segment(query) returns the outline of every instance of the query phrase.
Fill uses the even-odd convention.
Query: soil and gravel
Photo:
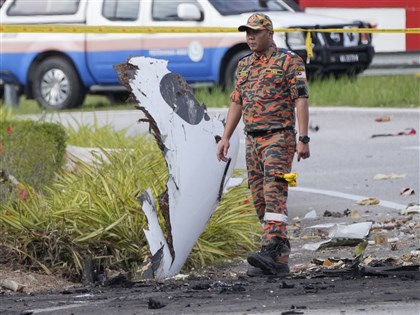
[[[165,280],[131,282],[122,274],[108,280],[103,284],[84,285],[67,281],[57,276],[30,272],[4,259],[0,265],[0,281],[12,280],[25,286],[18,293],[2,288],[0,292],[0,314],[175,314],[212,314],[217,313],[252,314],[420,314],[420,245],[420,216],[416,214],[402,215],[394,211],[372,212],[360,212],[327,213],[314,219],[303,219],[295,218],[289,228],[293,252],[291,256],[291,274],[286,277],[274,277],[252,278],[246,276],[247,263],[243,257]],[[343,223],[373,222],[363,259],[358,266],[352,265],[354,257],[354,246],[331,247],[316,251],[302,250],[304,244],[319,241],[322,235],[307,232],[306,227],[322,223]]]

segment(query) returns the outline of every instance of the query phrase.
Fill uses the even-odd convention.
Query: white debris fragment
[[[234,187],[239,186],[243,183],[244,179],[245,178],[230,178],[226,184],[223,193],[226,193],[230,188]]]
[[[371,245],[384,244],[391,243],[395,243],[399,242],[399,238],[397,237],[393,237],[395,238],[385,238],[383,243],[378,243],[374,240],[372,240],[368,241],[368,244]]]
[[[305,214],[305,215],[303,219],[316,219],[317,217],[316,209],[315,211],[314,209],[312,210]]]
[[[16,292],[21,291],[25,288],[25,286],[13,280],[8,279],[4,279],[6,280],[3,280],[2,285],[3,288]]]
[[[313,231],[314,234],[323,235],[328,235],[328,240],[323,241],[304,245],[303,248],[304,249],[313,251],[330,246],[350,245],[354,245],[358,243],[362,240],[369,234],[372,224],[372,222],[360,222],[362,223],[349,224],[351,225],[334,223],[328,224],[323,224],[312,226],[305,228],[305,230]]]
[[[405,209],[401,210],[401,214],[403,215],[414,214],[420,214],[420,205],[412,205],[414,206],[409,206]]]
[[[406,174],[398,174],[393,173],[389,174],[376,174],[373,179],[376,180],[380,180],[397,179],[401,179],[406,177]]]
[[[142,57],[134,57],[118,69],[121,80],[130,88],[141,109],[149,120],[152,131],[165,157],[169,172],[169,179],[167,183],[167,202],[170,209],[159,209],[164,212],[165,224],[164,232],[158,223],[156,209],[151,191],[146,192],[140,199],[149,224],[148,228],[145,232],[152,256],[151,270],[154,278],[166,278],[177,274],[184,264],[191,250],[210,219],[224,191],[226,184],[231,176],[235,163],[239,145],[238,132],[234,133],[230,141],[230,163],[221,162],[216,159],[217,142],[222,136],[224,127],[222,120],[217,117],[210,118],[205,107],[197,102],[192,93],[191,89],[179,75],[168,72],[167,61]]]

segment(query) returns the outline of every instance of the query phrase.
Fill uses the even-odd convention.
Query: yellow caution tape
[[[313,53],[312,42],[311,32],[307,32],[306,39],[306,44],[307,58],[306,62],[309,63],[311,58],[313,57]]]
[[[0,24],[0,33],[86,33],[164,33],[217,33],[238,32],[238,28],[214,27],[167,27],[145,26],[100,26],[78,25],[58,25],[60,24],[48,25],[18,24]],[[312,29],[292,28],[276,28],[275,32],[326,32],[349,33],[395,33],[420,34],[420,28],[394,29],[351,28]]]
[[[291,172],[293,173],[280,174],[276,174],[276,177],[283,179],[287,181],[289,186],[294,187],[297,185],[296,179],[297,181],[298,173],[296,172]]]
[[[0,33],[98,33],[107,34],[112,33],[133,34],[144,33],[148,34],[163,33],[229,33],[238,32],[237,28],[207,27],[163,27],[149,26],[145,27],[139,26],[99,26],[77,25],[43,25],[21,24],[2,24],[0,27]],[[306,36],[307,64],[313,56],[311,32],[334,33],[393,33],[420,34],[420,28],[394,29],[351,28],[310,29],[294,28],[276,28],[275,32],[306,32]]]

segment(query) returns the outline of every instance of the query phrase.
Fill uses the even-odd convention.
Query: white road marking
[[[419,150],[420,152],[420,146],[408,146],[404,147],[401,147],[402,150]]]
[[[68,309],[75,308],[83,306],[92,305],[102,304],[111,301],[109,300],[106,300],[102,301],[79,301],[78,303],[60,306],[43,308],[37,309],[27,310],[28,314],[34,314],[48,312],[63,310]]]
[[[290,187],[291,190],[302,192],[306,192],[311,193],[325,195],[340,198],[358,201],[365,199],[369,198],[368,197],[357,195],[345,193],[334,191],[317,189],[301,187]],[[379,206],[382,206],[387,208],[391,208],[395,209],[400,210],[406,209],[407,206],[396,203],[390,201],[380,200]]]

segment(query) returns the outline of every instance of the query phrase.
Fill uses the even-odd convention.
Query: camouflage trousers
[[[278,238],[287,239],[287,231],[286,229],[288,213],[286,204],[288,193],[288,184],[285,180],[276,178],[275,174],[281,174],[290,173],[296,144],[295,134],[295,130],[287,130],[257,137],[248,135],[246,138],[246,161],[248,173],[248,179],[254,205],[259,219],[263,227],[262,246],[268,245]]]

